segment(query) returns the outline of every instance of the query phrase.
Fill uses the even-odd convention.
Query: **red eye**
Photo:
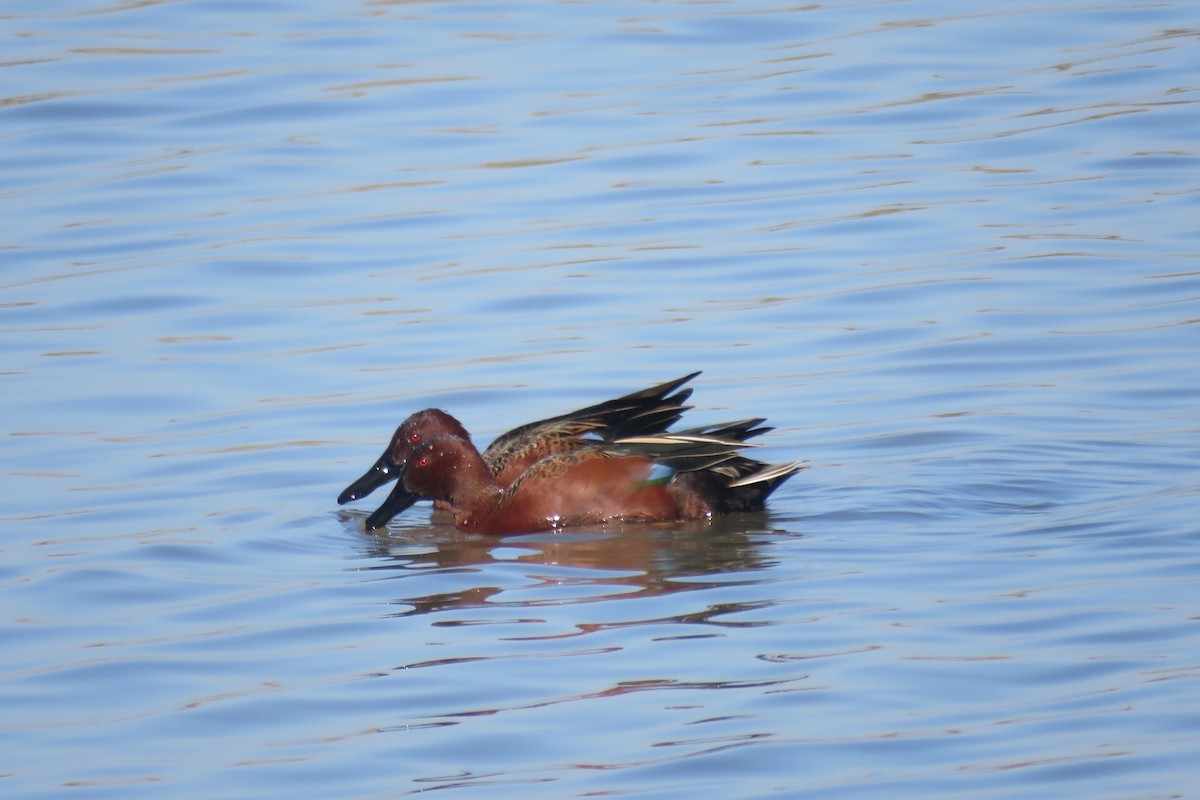
[[[408,440],[412,443],[418,443],[421,439],[421,435],[418,433],[411,433]]]
[[[419,467],[426,467],[428,464],[428,458],[422,457],[417,460],[416,465]]]

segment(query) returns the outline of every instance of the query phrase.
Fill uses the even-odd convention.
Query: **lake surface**
[[[0,794],[8,798],[392,798],[433,791],[445,798],[1172,798],[1196,792],[1200,734],[1200,6],[1192,2],[529,3],[423,2],[13,2],[0,11],[0,409],[5,495],[0,556]],[[762,415],[775,426],[756,457],[812,461],[758,513],[701,524],[612,527],[487,539],[431,524],[424,504],[371,535],[361,525],[380,495],[342,509],[335,496],[373,461],[401,418],[426,405],[450,409],[482,443],[508,428],[696,371],[691,425]]]

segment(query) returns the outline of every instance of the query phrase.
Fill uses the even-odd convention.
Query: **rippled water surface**
[[[843,3],[37,2],[14,0],[0,9],[0,412],[5,493],[0,544],[0,792],[4,797],[387,798],[438,790],[438,797],[1170,798],[1192,795],[1200,761],[1200,144],[1200,7],[1191,2],[847,2]],[[399,419],[425,405],[452,410],[482,442],[513,426],[696,371],[693,425],[762,414],[774,425],[762,457],[813,462],[773,497],[768,513],[693,523],[481,539],[432,523],[421,506],[372,535],[361,524],[376,498],[339,508],[336,494],[371,463]]]

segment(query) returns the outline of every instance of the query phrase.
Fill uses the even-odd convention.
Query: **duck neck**
[[[495,478],[482,459],[472,459],[456,467],[456,474],[449,500],[453,507],[461,513],[474,514],[494,508],[499,502],[502,491]]]

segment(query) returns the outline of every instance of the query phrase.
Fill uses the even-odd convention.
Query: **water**
[[[5,498],[0,556],[0,789],[6,797],[401,797],[435,789],[444,797],[1183,797],[1194,791],[1200,666],[1197,209],[1197,9],[1185,2],[957,4],[907,1],[788,6],[762,3],[8,3],[0,14],[1,325]],[[410,410],[448,407],[483,441],[510,427],[700,369],[692,424],[763,414],[777,427],[762,456],[813,461],[758,514],[715,522],[484,539],[433,526],[418,508],[374,536],[360,528],[375,499],[343,510],[333,501]]]

